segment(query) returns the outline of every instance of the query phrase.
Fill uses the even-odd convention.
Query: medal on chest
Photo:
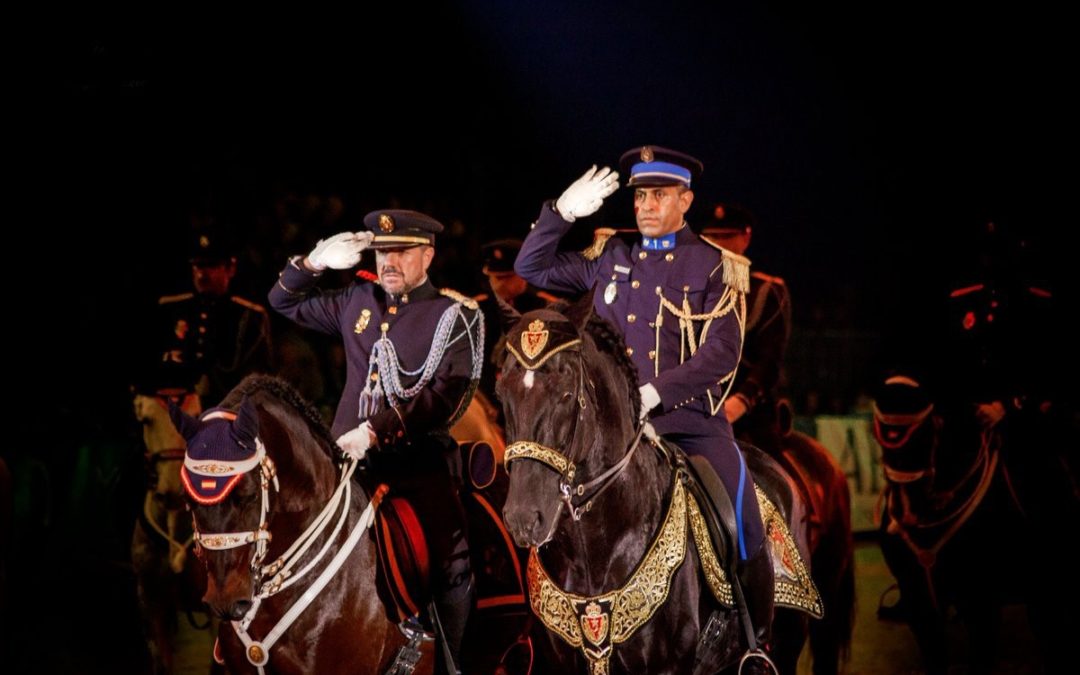
[[[604,293],[604,302],[609,305],[613,303],[616,298],[617,292],[617,287],[616,282],[612,281],[606,287]]]

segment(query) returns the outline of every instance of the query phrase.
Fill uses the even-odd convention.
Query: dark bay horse
[[[711,548],[699,505],[688,490],[678,454],[643,439],[634,414],[640,406],[636,374],[621,337],[610,325],[593,316],[591,293],[561,313],[549,308],[526,313],[508,333],[508,352],[497,388],[506,413],[510,486],[503,517],[518,545],[531,547],[528,576],[531,607],[546,631],[538,641],[538,666],[559,673],[710,673],[735,666],[743,652],[741,625],[730,597],[718,602],[731,587],[725,575],[725,547]],[[788,536],[789,549],[805,552],[806,534],[800,498],[788,491],[786,505],[797,529],[766,528],[768,538]],[[699,639],[707,625],[718,647],[697,663]],[[794,672],[793,662],[783,672]]]
[[[1009,604],[1026,604],[1033,634],[1040,643],[1046,673],[1075,669],[1069,646],[1076,636],[1076,587],[1052,561],[1053,545],[1077,532],[1078,500],[1054,458],[1060,450],[1030,437],[1025,445],[1004,443],[1006,422],[990,429],[979,427],[973,415],[966,419],[940,412],[919,381],[900,375],[887,379],[875,402],[874,433],[881,445],[887,482],[881,517],[881,546],[888,566],[899,582],[903,612],[915,635],[929,673],[947,673],[950,659],[948,616],[953,608],[967,631],[967,660],[973,673],[990,673],[996,657],[1002,608]]]
[[[202,556],[208,571],[207,605],[223,619],[218,651],[230,672],[320,673],[324,672],[387,673],[409,640],[422,655],[415,673],[432,672],[431,644],[416,633],[406,637],[384,607],[378,591],[375,541],[369,532],[382,490],[369,494],[351,478],[357,463],[343,461],[315,409],[280,379],[251,375],[226,396],[221,405],[196,420],[173,409],[175,423],[189,443],[184,478]]]

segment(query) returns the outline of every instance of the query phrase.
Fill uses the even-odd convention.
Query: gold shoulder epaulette
[[[616,230],[611,228],[597,228],[594,232],[594,240],[590,246],[581,252],[582,256],[588,260],[595,260],[602,254],[608,240],[616,234]]]
[[[231,296],[232,301],[250,310],[265,313],[266,311],[262,305],[248,300],[239,296]]]
[[[786,284],[781,277],[769,275],[765,273],[757,271],[751,272],[751,276],[764,282],[782,286]]]
[[[439,290],[439,293],[459,303],[472,310],[478,310],[478,303],[473,299],[449,288],[444,288]]]
[[[749,259],[718,246],[713,246],[721,252],[722,259],[720,264],[709,275],[715,274],[716,270],[722,268],[722,279],[725,284],[745,294],[750,291],[750,267],[751,263]]]
[[[189,292],[180,294],[161,296],[158,301],[159,305],[169,304],[190,299],[195,295],[193,293]]]

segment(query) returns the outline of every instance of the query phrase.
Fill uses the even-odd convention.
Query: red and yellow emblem
[[[522,332],[520,340],[523,354],[529,359],[535,359],[544,349],[548,343],[549,333],[542,320],[537,319],[530,323],[527,331]]]
[[[387,234],[395,230],[395,223],[392,216],[384,213],[379,215],[378,223],[380,230]]]
[[[607,613],[602,612],[600,605],[595,602],[590,602],[585,609],[585,613],[580,618],[582,630],[585,637],[595,645],[599,647],[606,639],[609,627],[609,619]]]

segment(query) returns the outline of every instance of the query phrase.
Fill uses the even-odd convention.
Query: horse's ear
[[[202,425],[199,420],[184,412],[171,398],[168,402],[168,412],[173,425],[180,434],[186,441],[190,441],[199,430]]]
[[[595,290],[595,285],[588,291],[581,298],[567,308],[563,313],[580,332],[583,332],[589,320],[593,315],[593,305]]]
[[[237,411],[237,416],[233,424],[233,433],[237,439],[243,442],[253,444],[258,434],[259,421],[257,408],[250,398],[244,398]]]
[[[521,318],[522,314],[516,310],[513,306],[506,302],[499,296],[493,292],[495,298],[499,308],[501,325],[504,333],[509,333],[514,326],[518,323]]]

